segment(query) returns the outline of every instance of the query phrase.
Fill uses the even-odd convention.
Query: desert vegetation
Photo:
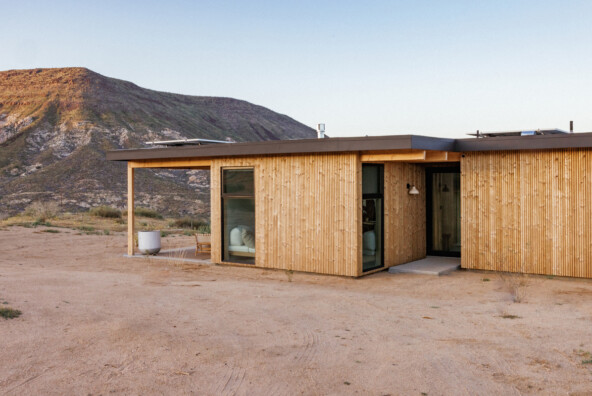
[[[13,319],[18,317],[23,313],[19,310],[18,310],[8,307],[0,307],[0,317],[4,318],[5,319]]]
[[[528,287],[531,285],[531,279],[527,274],[511,273],[500,273],[499,276],[505,287],[510,294],[513,302],[518,303],[522,303],[526,299]]]
[[[163,219],[163,217],[161,214],[154,210],[147,208],[140,207],[136,207],[134,210],[134,214],[139,217],[143,217],[157,219]],[[126,216],[127,215],[127,211],[125,211]]]
[[[180,218],[172,220],[169,224],[170,227],[199,230],[197,232],[204,233],[209,233],[209,224],[201,219],[185,216]],[[207,230],[207,232],[204,231]]]
[[[91,208],[86,212],[75,213],[63,211],[57,202],[36,202],[27,207],[22,213],[14,216],[0,218],[0,228],[15,226],[20,226],[28,228],[47,227],[42,232],[58,234],[61,227],[75,230],[82,234],[93,235],[108,235],[115,233],[127,231],[127,212],[114,207],[103,205]],[[205,233],[210,233],[210,224],[202,218],[184,216],[180,218],[168,217],[150,208],[137,207],[134,212],[136,216],[136,230],[161,230],[163,236],[183,235],[187,236],[192,235],[196,232]]]
[[[60,213],[60,207],[58,203],[53,201],[45,202],[37,201],[39,202],[34,202],[25,209],[24,214],[31,217],[35,218],[37,222],[43,223],[50,219],[56,218]]]
[[[119,210],[115,208],[108,206],[103,205],[91,209],[90,208],[89,213],[94,216],[106,218],[116,218],[118,219],[122,217],[122,212]]]

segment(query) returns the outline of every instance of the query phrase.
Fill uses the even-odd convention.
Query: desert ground
[[[592,394],[592,281],[534,276],[520,278],[520,303],[514,302],[512,282],[496,273],[459,271],[443,277],[380,273],[358,279],[170,261],[124,258],[125,234],[89,235],[61,227],[58,233],[45,232],[46,228],[5,227],[0,232],[0,304],[23,311],[20,318],[0,320],[0,393],[13,395],[34,394],[71,394],[328,395],[357,394],[363,395]],[[192,245],[192,238],[180,236],[164,238],[163,247]]]

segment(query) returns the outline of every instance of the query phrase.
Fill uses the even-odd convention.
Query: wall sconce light
[[[417,195],[419,194],[419,190],[414,186],[416,185],[410,185],[408,182],[407,184],[408,194],[411,195]]]

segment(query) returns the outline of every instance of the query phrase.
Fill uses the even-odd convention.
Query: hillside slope
[[[244,101],[227,98],[191,96],[160,92],[142,88],[130,82],[106,77],[85,68],[60,68],[53,69],[13,70],[0,72],[0,213],[16,213],[35,200],[57,200],[68,210],[78,210],[101,204],[123,207],[125,186],[125,164],[111,163],[104,160],[104,152],[111,149],[144,147],[146,141],[159,139],[202,138],[236,141],[251,141],[307,138],[314,137],[314,130],[286,116]],[[138,172],[137,186],[139,205],[149,206],[165,212],[206,214],[209,200],[208,172],[192,171],[159,171],[143,170]]]

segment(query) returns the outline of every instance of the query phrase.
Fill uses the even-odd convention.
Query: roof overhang
[[[455,139],[410,135],[375,136],[315,139],[283,140],[227,144],[198,146],[184,146],[159,148],[126,149],[107,152],[106,159],[112,161],[130,161],[164,159],[193,158],[207,158],[241,156],[277,155],[349,152],[355,152],[409,150],[422,150],[446,152],[500,151],[581,148],[592,148],[592,133],[570,133],[529,136],[505,136],[478,138]]]
[[[116,161],[128,161],[148,159],[161,159],[207,157],[244,156],[320,153],[389,150],[425,150],[452,151],[454,147],[454,139],[450,139],[411,135],[399,135],[395,136],[383,136],[315,139],[283,140],[201,146],[185,146],[161,148],[150,148],[107,151],[107,160]]]
[[[526,136],[504,136],[480,138],[475,138],[457,139],[453,150],[458,152],[479,151],[499,151],[522,150],[557,149],[582,148],[592,148],[592,133],[577,133],[557,134]]]

